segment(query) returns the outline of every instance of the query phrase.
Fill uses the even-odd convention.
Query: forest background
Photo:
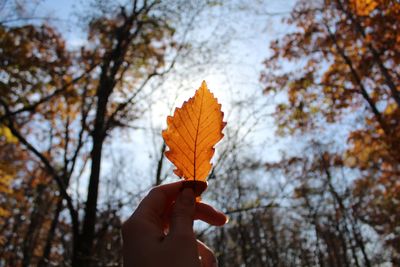
[[[169,114],[196,90],[204,79],[221,102],[227,123],[224,139],[218,145],[208,189],[202,198],[230,215],[230,222],[220,229],[199,223],[195,225],[198,237],[214,249],[221,266],[400,266],[400,19],[400,2],[395,0],[279,0],[225,1],[196,0],[149,1],[48,1],[0,0],[0,266],[122,266],[120,226],[152,186],[176,180],[171,165],[164,156],[166,148],[160,135]]]

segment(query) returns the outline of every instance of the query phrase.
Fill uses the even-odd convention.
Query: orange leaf
[[[207,87],[205,81],[203,81],[201,87],[196,91],[195,96],[184,102],[181,108],[176,108],[173,116],[168,116],[167,121],[168,128],[161,133],[169,149],[165,154],[168,159],[176,166],[174,173],[180,177],[187,180],[206,181],[207,176],[212,167],[210,161],[215,151],[214,147],[217,142],[221,140],[223,136],[222,131],[226,124],[223,120],[223,113],[220,105],[217,100]]]
[[[359,16],[368,16],[379,4],[380,3],[376,0],[352,0],[350,3],[352,7]]]

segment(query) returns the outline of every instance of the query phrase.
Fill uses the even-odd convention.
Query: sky
[[[169,89],[168,99],[162,94],[156,94],[152,96],[149,104],[152,108],[150,113],[146,113],[143,118],[134,124],[143,130],[130,131],[122,133],[118,131],[112,135],[112,141],[107,142],[105,149],[102,172],[103,175],[115,174],[115,162],[123,162],[130,166],[127,175],[132,177],[126,187],[132,189],[138,187],[137,180],[138,176],[143,178],[143,191],[151,185],[152,180],[145,178],[152,175],[159,146],[161,142],[160,136],[149,131],[150,127],[160,132],[165,126],[166,118],[176,106],[180,106],[182,102],[192,96],[203,80],[207,82],[208,86],[218,99],[222,106],[228,125],[243,123],[243,134],[251,127],[250,134],[242,136],[251,144],[250,153],[264,160],[277,160],[283,145],[275,136],[275,132],[273,120],[269,114],[274,110],[274,101],[262,95],[262,85],[259,81],[260,74],[263,69],[262,61],[269,56],[269,42],[290,30],[281,22],[282,16],[270,16],[270,13],[287,14],[291,9],[294,1],[268,0],[257,0],[245,1],[233,0],[224,2],[222,6],[210,9],[195,21],[201,25],[190,33],[193,39],[204,41],[211,47],[215,46],[213,53],[213,59],[205,65],[194,69],[185,69],[184,63],[180,70],[183,74],[167,80],[164,86]],[[87,5],[87,1],[77,0],[42,0],[37,9],[38,14],[51,17],[50,23],[56,26],[64,36],[70,47],[78,47],[86,42],[83,30],[77,23],[77,14],[81,13],[82,7]],[[261,111],[259,117],[250,116],[254,110]],[[236,103],[241,103],[244,107],[238,110]],[[108,194],[106,187],[101,194]],[[79,187],[85,188],[84,183],[80,183]],[[224,46],[218,45],[223,40]],[[199,57],[203,55],[194,55]]]

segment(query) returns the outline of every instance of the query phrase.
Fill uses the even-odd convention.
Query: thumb
[[[193,189],[189,188],[184,188],[180,195],[178,197],[173,208],[171,220],[170,233],[171,238],[182,237],[194,237],[193,228],[193,223],[195,211],[195,198]]]

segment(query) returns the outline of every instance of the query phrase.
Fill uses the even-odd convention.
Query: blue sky
[[[191,32],[193,38],[209,40],[206,45],[217,46],[213,53],[213,60],[205,65],[191,69],[184,66],[177,67],[176,76],[168,79],[163,86],[168,89],[168,98],[162,93],[152,95],[148,101],[152,111],[145,113],[144,118],[134,123],[142,130],[115,132],[105,148],[102,175],[107,176],[114,171],[112,158],[124,160],[130,166],[127,172],[128,180],[126,187],[136,191],[138,186],[144,190],[151,185],[151,180],[146,178],[152,176],[156,154],[161,140],[159,134],[165,126],[166,118],[174,107],[181,105],[183,101],[193,95],[195,90],[200,86],[202,80],[206,80],[209,87],[221,103],[229,125],[241,124],[243,136],[250,145],[249,153],[261,159],[272,160],[277,159],[282,146],[277,138],[275,138],[273,120],[268,114],[272,112],[275,100],[266,98],[262,94],[262,85],[259,81],[260,72],[263,68],[262,62],[269,54],[269,42],[287,32],[288,28],[281,23],[281,16],[270,16],[266,13],[289,12],[294,1],[266,0],[253,0],[251,1],[226,1],[224,5],[205,12],[198,20],[199,26]],[[87,5],[88,1],[74,0],[45,0],[38,7],[38,13],[52,18],[49,22],[56,26],[63,34],[71,47],[77,47],[85,42],[85,37],[77,21],[77,14],[81,12],[83,4]],[[247,106],[239,110],[233,103],[247,103]],[[218,47],[218,43],[224,38],[229,41]],[[259,113],[257,118],[251,115],[256,109]],[[138,185],[138,176],[142,182]],[[250,134],[245,135],[250,127]],[[81,187],[86,183],[80,183]],[[154,129],[159,132],[153,133]]]

